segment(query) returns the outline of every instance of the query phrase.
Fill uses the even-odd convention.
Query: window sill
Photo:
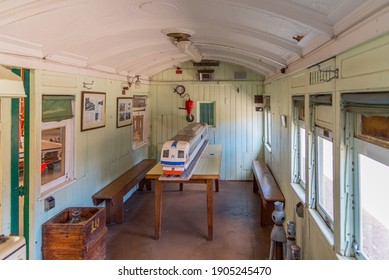
[[[334,247],[334,237],[333,233],[323,220],[319,213],[315,210],[313,209],[309,209],[309,212],[311,216],[316,223],[319,228],[323,234],[329,244],[333,249]]]
[[[48,197],[52,195],[58,191],[67,187],[71,185],[77,181],[76,179],[70,179],[72,180],[68,180],[56,186],[51,188],[48,190],[41,193],[39,199],[40,200],[46,199]]]
[[[300,201],[304,204],[305,204],[305,190],[300,184],[292,183],[291,182],[291,186],[295,192],[297,196],[298,196]]]
[[[358,260],[354,257],[349,257],[343,256],[339,254],[336,254],[337,261],[338,260]]]

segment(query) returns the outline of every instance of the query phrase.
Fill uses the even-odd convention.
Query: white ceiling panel
[[[60,64],[69,65],[124,75],[140,74],[145,78],[193,58],[180,48],[173,42],[180,39],[165,36],[167,30],[188,33],[191,46],[199,51],[203,59],[215,59],[244,66],[266,77],[271,76],[289,64],[298,60],[388,5],[388,0],[198,0],[29,0],[1,0],[0,5],[0,53]]]

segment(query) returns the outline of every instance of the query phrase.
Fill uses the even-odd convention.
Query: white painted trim
[[[115,80],[126,82],[127,80],[127,73],[111,73],[96,69],[78,67],[70,65],[65,65],[45,60],[39,58],[29,57],[11,54],[0,54],[0,60],[3,65],[8,65],[30,69],[35,69],[53,71],[71,74],[75,75],[90,76]],[[143,79],[149,79],[149,76],[142,75]]]
[[[291,186],[294,191],[299,198],[300,201],[304,204],[306,203],[305,190],[300,184],[292,183],[290,183]]]
[[[328,227],[320,215],[316,210],[312,209],[308,209],[309,213],[323,234],[329,245],[334,249],[334,235],[332,231]]]
[[[389,7],[386,7],[376,14],[371,16],[359,24],[356,25],[317,49],[307,54],[301,59],[290,63],[286,72],[287,76],[291,74],[330,58],[348,50],[358,45],[385,34],[389,29]],[[264,84],[266,84],[286,76],[283,74],[279,73],[266,79]]]

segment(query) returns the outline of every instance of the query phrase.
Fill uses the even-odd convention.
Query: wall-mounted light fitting
[[[140,75],[136,75],[133,77],[129,77],[127,78],[128,86],[131,88],[134,83],[135,88],[140,88],[141,86]]]

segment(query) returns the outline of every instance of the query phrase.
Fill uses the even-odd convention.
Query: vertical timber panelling
[[[132,126],[116,128],[117,97],[122,96],[121,81],[91,77],[36,70],[34,74],[32,97],[32,148],[31,159],[33,163],[40,162],[41,114],[41,99],[43,94],[53,95],[58,94],[75,96],[74,118],[75,158],[75,181],[69,185],[51,194],[55,199],[56,207],[48,211],[44,211],[44,199],[40,198],[40,176],[35,176],[39,172],[36,167],[32,169],[34,180],[31,180],[31,189],[34,193],[31,202],[33,213],[29,224],[34,224],[32,244],[34,252],[32,258],[40,259],[42,242],[41,231],[42,224],[67,207],[86,207],[93,206],[92,195],[141,160],[148,157],[148,145],[142,146],[136,150],[132,150]],[[105,127],[81,132],[81,91],[102,92],[106,93],[106,122]],[[143,85],[141,89],[127,93],[127,97],[135,94],[148,95],[148,86]],[[84,82],[89,84],[94,80],[92,89],[88,90],[82,87]]]
[[[262,78],[258,75],[247,70],[249,81],[233,81],[234,71],[243,70],[235,66],[221,63],[215,70],[214,76],[216,80],[209,82],[203,82],[196,80],[197,68],[190,68],[190,64],[185,64],[182,75],[175,75],[175,69],[167,70],[153,77],[151,85],[152,100],[156,103],[152,105],[152,115],[157,121],[153,121],[152,132],[152,152],[159,160],[161,145],[186,125],[186,111],[178,108],[185,107],[186,98],[182,98],[174,92],[175,87],[180,84],[185,86],[186,92],[195,103],[194,114],[196,121],[198,101],[210,101],[216,103],[215,113],[216,127],[210,128],[208,138],[211,144],[215,143],[223,145],[221,176],[222,180],[248,180],[252,179],[251,170],[251,162],[259,157],[262,149],[262,113],[256,112],[254,104],[254,95],[262,94],[263,90]]]

